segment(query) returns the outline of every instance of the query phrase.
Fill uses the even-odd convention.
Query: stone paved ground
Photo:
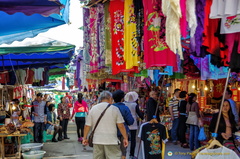
[[[83,146],[78,142],[77,141],[76,128],[75,123],[70,123],[68,129],[68,134],[70,138],[70,140],[66,140],[59,142],[55,143],[49,142],[45,143],[43,149],[48,152],[45,155],[44,159],[92,159],[93,155],[93,151],[91,147],[87,147],[86,146],[87,150],[83,150]],[[182,148],[178,145],[174,145],[170,142],[169,141],[166,145],[166,150],[165,159],[190,159],[190,154],[189,156],[190,150],[188,149],[184,149]],[[137,155],[139,146],[139,142],[137,143],[135,153],[137,157]],[[142,153],[140,150],[138,159],[142,159]],[[173,152],[172,156],[168,156],[168,152]],[[127,157],[129,153],[129,149],[128,152]]]

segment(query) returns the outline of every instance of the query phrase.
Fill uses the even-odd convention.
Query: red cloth
[[[217,98],[221,97],[223,92],[224,92],[225,82],[226,84],[226,79],[220,79],[218,80],[214,80],[213,82],[214,86],[213,91],[213,97]]]
[[[126,65],[124,59],[124,49],[123,51],[124,46],[124,42],[123,38],[124,32],[124,21],[123,17],[124,13],[124,1],[122,0],[113,0],[115,1],[110,1],[110,6],[109,8],[111,20],[112,48],[112,73],[113,75],[117,74],[121,72],[127,72],[134,71],[134,69],[126,69]]]
[[[166,18],[163,14],[161,9],[162,7],[161,0],[143,0],[144,8],[144,19],[145,23],[144,28],[144,61],[146,64],[146,68],[152,67],[171,66],[175,67],[177,66],[176,55],[170,50],[165,41],[165,26]]]
[[[0,83],[4,84],[9,82],[9,73],[7,72],[3,72],[5,73],[0,73]]]
[[[72,116],[74,116],[75,113],[82,112],[88,112],[88,107],[87,103],[83,100],[82,99],[82,103],[79,103],[79,101],[77,101],[74,103],[74,107],[72,112]]]
[[[33,84],[34,75],[34,71],[30,69],[26,69],[26,77],[25,81],[27,81],[24,83],[29,84]]]
[[[62,80],[62,90],[65,90],[65,77],[63,77]]]
[[[206,51],[217,56],[220,56],[223,60],[225,64],[227,60],[228,53],[228,49],[226,49],[226,45],[225,47],[224,41],[220,41],[221,37],[219,27],[220,23],[220,19],[211,19],[209,18],[211,6],[212,4],[212,0],[207,0],[206,3],[204,10],[205,12],[204,25],[204,29],[203,34],[204,34],[203,38],[203,42],[202,45],[207,47],[207,49]],[[224,65],[227,66],[226,64]]]

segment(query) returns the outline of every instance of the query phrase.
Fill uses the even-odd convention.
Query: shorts
[[[106,145],[94,144],[93,147],[93,159],[121,159],[121,153],[119,145]]]

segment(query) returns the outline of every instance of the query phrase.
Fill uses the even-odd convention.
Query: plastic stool
[[[45,142],[49,140],[52,140],[53,136],[54,135],[49,134],[48,135],[46,131],[43,131],[43,142]]]

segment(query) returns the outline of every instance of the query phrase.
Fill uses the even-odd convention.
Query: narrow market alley
[[[68,135],[70,138],[70,140],[65,140],[56,143],[48,141],[49,142],[45,143],[43,148],[46,152],[44,159],[92,159],[93,157],[93,149],[87,146],[85,151],[84,149],[83,151],[83,146],[77,141],[76,128],[75,123],[71,122],[68,127]],[[190,159],[190,150],[188,149],[181,148],[180,145],[173,145],[170,141],[166,144],[165,159]],[[138,142],[136,146],[135,155],[137,156],[138,151],[139,147],[139,139]],[[142,159],[142,153],[140,150],[138,159]],[[127,159],[129,158],[129,149],[128,147],[127,155]]]

